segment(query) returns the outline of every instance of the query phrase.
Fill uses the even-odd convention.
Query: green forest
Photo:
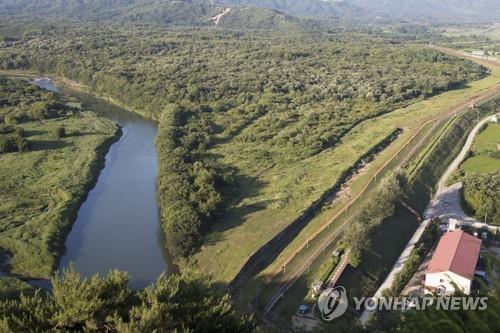
[[[94,276],[88,279],[83,279],[71,267],[58,278],[52,278],[52,292],[31,291],[14,300],[1,300],[0,305],[0,332],[117,332],[121,333],[156,332],[256,332],[256,322],[251,316],[238,314],[235,310],[229,295],[215,296],[211,290],[211,283],[204,277],[194,274],[181,276],[175,275],[168,277],[160,276],[155,283],[143,290],[138,291],[127,288],[128,277],[126,272],[112,271],[105,277]]]
[[[235,174],[246,176],[266,165],[284,165],[307,158],[336,145],[351,128],[360,122],[446,90],[456,88],[488,74],[484,67],[418,46],[361,34],[356,36],[312,34],[278,36],[268,33],[251,34],[245,32],[115,28],[64,28],[47,31],[28,31],[17,37],[4,39],[0,53],[0,67],[5,70],[23,70],[56,75],[84,84],[90,92],[111,98],[124,106],[160,121],[158,148],[160,157],[159,200],[164,228],[170,249],[174,254],[187,255],[193,252],[200,243],[202,232],[221,216],[228,205],[227,194],[239,186],[232,181]],[[244,153],[238,157],[248,165],[248,170],[235,170],[233,166],[223,164],[211,152],[213,147],[230,147],[234,145],[253,146],[251,154]],[[162,186],[174,180],[175,186]]]
[[[371,244],[375,233],[397,252],[383,221],[405,209],[418,216],[420,203],[409,202],[408,176],[399,167],[426,147],[412,146],[435,129],[432,118],[441,120],[453,105],[468,102],[500,82],[498,68],[485,62],[465,60],[433,49],[432,43],[453,45],[454,36],[435,34],[441,27],[402,22],[363,24],[355,18],[372,20],[374,14],[350,1],[232,0],[209,1],[125,0],[0,0],[0,332],[268,332],[274,328],[263,324],[258,296],[267,288],[279,291],[280,263],[290,255],[300,265],[310,259],[300,256],[318,250],[323,234],[309,239],[325,225],[338,235],[329,242],[327,250],[350,251],[350,267],[362,276],[357,282],[370,291],[381,278],[379,263],[369,258],[393,255],[375,251]],[[110,146],[123,134],[118,123],[97,114],[77,98],[40,89],[30,81],[34,76],[48,76],[58,85],[97,97],[157,122],[158,130],[155,144],[158,160],[156,191],[161,226],[158,230],[166,272],[144,289],[133,289],[128,273],[114,270],[106,276],[79,274],[72,265],[57,273],[68,235],[84,200],[96,183]],[[339,332],[458,332],[499,330],[498,283],[492,280],[489,309],[480,313],[453,313],[428,311],[381,313],[362,328],[351,314],[324,329]],[[457,176],[464,182],[464,208],[478,219],[500,224],[499,172],[479,163],[498,158],[498,148],[479,142]],[[231,283],[260,249],[270,252],[263,269],[251,270],[239,291]],[[268,245],[299,221],[292,237],[275,248]],[[50,281],[50,291],[31,286],[32,277]],[[331,217],[343,211],[352,221],[340,227],[341,219]],[[393,233],[410,233],[409,229],[395,227]],[[378,267],[373,272],[360,267],[369,264]],[[425,167],[440,172],[432,160]],[[294,274],[292,260],[289,275],[283,274],[283,281]],[[485,130],[482,137],[495,135]],[[276,281],[269,278],[278,270]],[[383,165],[386,156],[392,164]]]

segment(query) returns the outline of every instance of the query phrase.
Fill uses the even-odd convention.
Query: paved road
[[[471,226],[475,228],[487,228],[492,231],[498,230],[498,226],[492,226],[468,216],[463,210],[461,204],[461,198],[460,191],[463,183],[459,182],[447,187],[446,185],[446,181],[465,159],[472,145],[474,139],[478,132],[484,124],[491,120],[492,116],[488,116],[479,121],[470,133],[462,149],[459,154],[449,166],[440,179],[435,197],[431,202],[424,214],[424,218],[429,218],[440,217],[444,222],[451,218],[459,220],[463,224]]]
[[[429,204],[424,214],[424,220],[417,229],[386,278],[374,295],[375,298],[380,298],[384,290],[392,287],[395,277],[403,268],[405,263],[414,247],[433,218],[440,217],[446,220],[449,218],[454,218],[466,224],[479,228],[487,226],[490,230],[497,229],[499,227],[488,226],[466,215],[460,204],[460,190],[463,184],[459,183],[446,187],[446,181],[465,159],[474,139],[480,128],[490,120],[493,116],[489,116],[484,118],[473,128],[459,154],[452,162],[439,180],[438,189],[434,198]],[[373,312],[364,310],[359,320],[365,324]]]

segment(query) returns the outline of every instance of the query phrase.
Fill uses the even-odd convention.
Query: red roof
[[[449,232],[442,236],[427,268],[427,273],[445,272],[449,271],[469,279],[473,278],[481,247],[481,240],[462,231],[452,231],[454,232]]]

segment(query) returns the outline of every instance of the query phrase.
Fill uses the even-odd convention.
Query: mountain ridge
[[[324,28],[336,22],[364,21],[369,22],[375,19],[383,19],[387,21],[412,21],[437,23],[444,22],[487,21],[500,21],[500,0],[478,0],[473,3],[467,0],[289,0],[0,0],[0,16],[27,16],[35,18],[63,18],[74,21],[105,23],[112,22],[142,24],[155,24],[165,26],[214,26],[228,28],[293,30],[320,26]]]

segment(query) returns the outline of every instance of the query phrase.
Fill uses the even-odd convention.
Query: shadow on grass
[[[33,151],[38,151],[53,150],[60,149],[71,146],[72,145],[63,141],[48,140],[44,141],[40,140],[32,140],[34,141],[30,141],[30,150]]]
[[[42,135],[46,133],[46,131],[36,130],[29,130],[24,132],[24,137],[30,137],[35,136]]]
[[[100,135],[106,135],[106,133],[104,132],[99,132],[95,131],[93,132],[70,132],[66,134],[66,137],[81,137],[85,136]]]

